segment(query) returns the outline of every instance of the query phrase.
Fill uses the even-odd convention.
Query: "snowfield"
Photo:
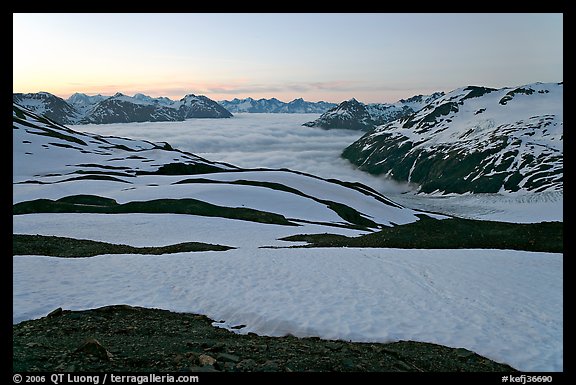
[[[385,342],[412,340],[465,348],[523,371],[563,371],[563,267],[561,254],[491,250],[320,249],[259,249],[255,248],[216,252],[184,253],[158,256],[112,255],[76,259],[24,256],[13,257],[13,323],[40,317],[59,307],[78,310],[113,304],[125,304],[204,314],[228,328],[246,324],[239,332],[276,336],[288,334],[357,341]]]
[[[119,244],[125,244],[136,247],[164,246],[186,242],[201,242],[226,245],[241,248],[253,249],[270,246],[284,247],[301,244],[296,242],[279,241],[278,239],[297,234],[317,234],[328,233],[355,236],[369,233],[365,231],[313,224],[304,224],[299,227],[268,224],[222,218],[206,217],[194,215],[164,214],[147,214],[137,213],[108,215],[96,214],[85,214],[53,213],[49,214],[30,214],[13,216],[13,233],[68,237]]]
[[[243,170],[183,152],[195,150],[169,143],[181,152],[159,143],[82,134],[47,121],[14,106],[13,203],[23,210],[13,216],[13,233],[61,236],[137,246],[164,246],[184,242],[208,242],[237,248],[229,251],[193,252],[159,255],[103,255],[87,258],[63,258],[25,255],[13,257],[13,323],[42,317],[58,307],[78,311],[116,303],[203,314],[217,321],[214,325],[245,333],[279,336],[287,334],[366,342],[420,341],[465,348],[523,371],[563,371],[563,253],[553,253],[482,249],[432,250],[421,249],[285,248],[299,243],[278,240],[289,235],[330,233],[355,236],[376,231],[378,227],[414,222],[421,211],[436,207],[438,212],[465,213],[467,217],[498,218],[537,222],[543,218],[562,218],[562,194],[532,195],[480,195],[422,198],[412,194],[397,195],[404,207],[365,186],[352,186],[286,170]],[[324,139],[304,126],[302,135],[275,119],[273,129],[287,128],[283,140],[292,143],[279,158],[291,157],[305,166],[298,171],[309,172],[316,167],[321,177],[335,177],[336,144],[349,132]],[[161,198],[195,199],[205,211],[146,211],[154,202],[136,211],[122,212],[111,210],[124,203],[148,201]],[[181,127],[190,142],[204,134],[206,143],[224,134],[199,129],[209,122],[190,121],[141,125],[156,136],[164,129],[163,140],[170,140],[168,127]],[[268,168],[280,158],[269,159],[270,147],[262,145],[239,156],[245,162],[269,160]],[[277,212],[291,221],[259,222],[248,215],[226,216],[225,212],[243,213],[255,208],[266,218]],[[342,169],[341,181],[359,181],[380,191],[369,176],[355,179],[349,169]],[[164,175],[149,174],[176,163],[190,172]],[[267,114],[256,114],[256,127],[245,126],[246,141],[263,125]],[[309,139],[305,148],[320,158],[307,155],[298,160],[299,134]],[[274,149],[283,147],[275,135],[260,132],[260,137]],[[234,118],[223,124],[223,133],[231,134]],[[101,213],[84,213],[88,206],[98,207]],[[64,202],[45,201],[84,194]],[[102,198],[114,198],[119,204],[103,202]],[[224,141],[221,152],[231,147]],[[291,114],[290,125],[299,117]],[[281,119],[277,113],[267,118]],[[220,206],[206,208],[209,202]],[[125,124],[135,130],[139,125]]]

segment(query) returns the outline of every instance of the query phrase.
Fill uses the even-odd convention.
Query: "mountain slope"
[[[204,96],[189,94],[177,102],[165,97],[154,98],[141,94],[136,94],[132,97],[118,93],[112,96],[106,96],[100,95],[90,96],[80,93],[75,93],[66,101],[49,93],[43,92],[32,94],[13,94],[13,102],[45,116],[60,124],[96,124],[142,122],[171,121],[181,121],[191,118],[225,118],[232,117],[231,113],[214,101]]]
[[[165,105],[161,105],[152,101],[133,97],[129,97],[120,93],[116,93],[115,95],[99,102],[87,111],[87,115],[78,123],[83,124],[87,124],[91,123],[96,124],[120,123],[139,122],[174,121],[183,120],[182,115],[175,109]]]
[[[94,107],[97,103],[106,99],[110,97],[99,94],[91,96],[87,95],[83,93],[75,93],[65,100],[69,104],[79,112],[81,116],[86,116],[88,110]]]
[[[172,107],[178,110],[179,115],[182,119],[195,118],[227,118],[232,117],[232,114],[218,103],[202,95],[197,96],[193,94],[188,94],[179,101],[174,103]]]
[[[402,99],[394,104],[384,103],[377,103],[365,104],[358,101],[354,98],[343,102],[322,114],[317,120],[302,124],[305,126],[312,127],[318,127],[326,129],[347,129],[369,131],[375,127],[409,115],[419,110],[427,104],[442,96],[443,92],[438,92],[428,96],[419,95],[406,99]]]
[[[111,180],[119,176],[133,177],[139,173],[168,171],[172,164],[184,165],[192,172],[222,171],[236,168],[230,165],[208,161],[195,155],[172,149],[168,143],[159,143],[115,137],[104,137],[97,135],[77,132],[14,104],[13,109],[13,179],[15,183],[23,183],[44,184],[43,178],[65,177],[64,179],[79,175],[88,176],[92,175]]]
[[[333,128],[359,130],[364,130],[366,131],[373,127],[375,124],[367,108],[364,104],[357,101],[357,100],[353,98],[338,105],[338,106],[324,113],[316,120],[312,122],[307,122],[302,125],[310,127]]]
[[[563,83],[535,83],[519,87],[496,89],[472,86],[459,88],[432,102],[415,114],[381,126],[368,133],[344,150],[342,156],[363,170],[376,175],[386,175],[396,180],[411,182],[419,185],[419,191],[428,193],[438,191],[449,193],[494,193],[502,191],[563,191]]]
[[[219,104],[234,113],[323,113],[336,106],[335,104],[322,101],[316,102],[310,102],[306,101],[301,98],[295,99],[287,103],[279,100],[275,98],[267,99],[262,98],[257,100],[250,98],[241,99],[225,100],[219,101]]]
[[[62,124],[76,124],[82,117],[82,113],[63,99],[47,92],[40,92],[36,93],[13,93],[13,102],[18,104],[40,115],[43,115]]]

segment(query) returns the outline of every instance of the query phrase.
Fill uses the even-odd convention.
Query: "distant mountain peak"
[[[313,127],[318,127],[326,129],[348,129],[368,131],[379,125],[401,118],[406,117],[415,112],[431,101],[443,95],[442,91],[428,96],[418,95],[405,100],[403,99],[394,104],[384,103],[376,103],[364,104],[353,97],[347,100],[342,102],[337,106],[327,111],[314,121],[304,123],[304,126]]]
[[[230,112],[212,100],[204,96],[188,95],[178,102],[165,97],[153,98],[141,93],[137,93],[131,97],[117,91],[113,96],[104,96],[100,95],[90,96],[77,92],[70,96],[67,101],[49,93],[43,92],[32,94],[13,94],[13,101],[26,108],[32,109],[35,113],[42,114],[60,124],[80,124],[93,123],[98,124],[155,121],[180,121],[190,118],[221,118],[233,116]]]
[[[235,98],[232,100],[223,100],[218,103],[230,111],[236,113],[240,113],[244,112],[249,113],[322,113],[335,106],[333,103],[321,102],[310,102],[306,101],[302,98],[297,98],[287,103],[274,98],[267,99],[263,98],[256,100],[250,97],[242,99]]]

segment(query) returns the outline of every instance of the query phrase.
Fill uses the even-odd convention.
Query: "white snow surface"
[[[49,214],[34,214],[18,215],[13,217],[13,233],[68,237],[119,244],[125,244],[136,247],[164,246],[186,242],[199,242],[224,245],[240,248],[252,248],[272,246],[277,247],[284,247],[306,243],[281,241],[277,239],[292,235],[329,233],[350,236],[356,236],[369,233],[364,231],[312,224],[304,224],[299,227],[258,223],[224,218],[171,214],[147,214],[137,213],[106,215],[98,214],[51,213]]]
[[[13,256],[13,323],[40,317],[58,307],[79,310],[114,304],[125,304],[204,314],[219,322],[214,325],[229,328],[241,324],[247,326],[236,332],[275,336],[290,334],[300,337],[308,336],[366,342],[420,341],[465,348],[523,371],[563,371],[563,256],[559,254],[496,250],[329,249],[241,249],[224,252],[183,253],[157,256],[127,255],[106,255],[89,258],[71,259],[31,256]]]

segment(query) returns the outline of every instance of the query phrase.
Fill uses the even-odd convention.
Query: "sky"
[[[190,93],[204,95],[214,100],[230,100],[234,98],[277,98],[286,102],[300,97],[310,101],[340,102],[354,97],[363,102],[393,102],[416,95],[451,90],[470,84],[497,88],[517,86],[537,82],[563,82],[563,14],[559,13],[432,13],[286,13],[193,13],[181,14],[159,13],[13,13],[13,92],[32,92],[47,91],[65,99],[75,92],[110,95],[119,92],[129,95],[142,93],[155,97],[164,96],[177,100]]]

